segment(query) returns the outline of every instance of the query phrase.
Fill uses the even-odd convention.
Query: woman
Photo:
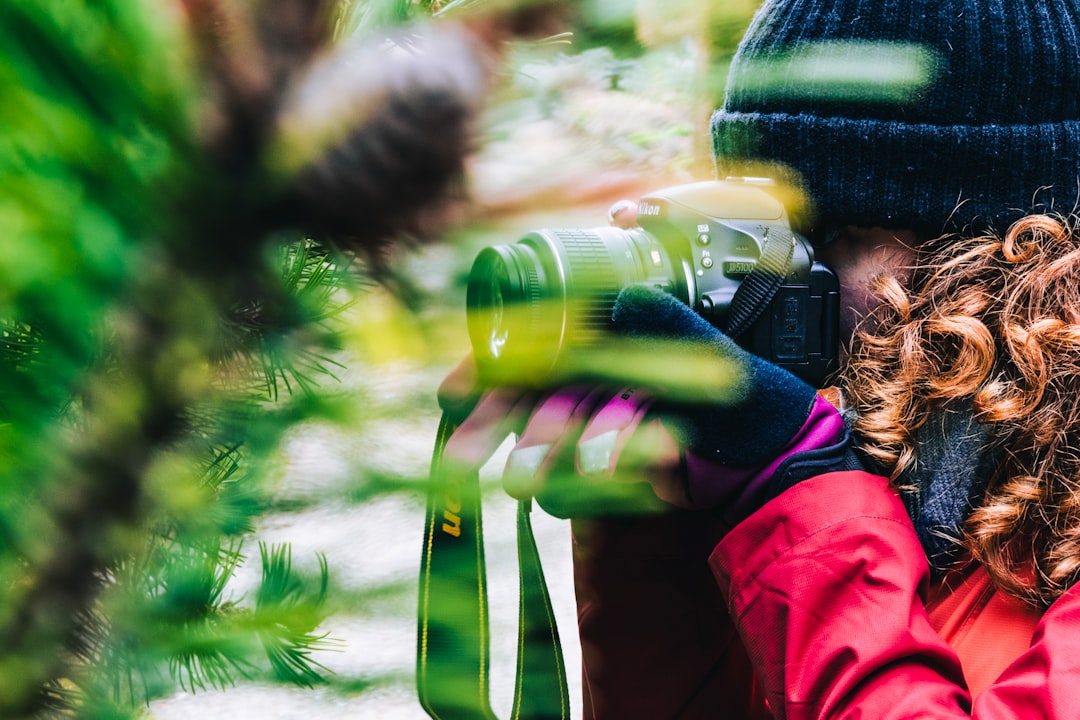
[[[769,175],[801,190],[808,202],[788,207],[840,279],[849,358],[840,376],[837,409],[769,363],[745,357],[678,303],[651,293],[624,291],[614,315],[619,331],[636,337],[674,336],[741,366],[741,399],[690,412],[653,401],[663,390],[625,394],[618,388],[569,388],[510,408],[508,391],[494,391],[481,402],[447,452],[462,459],[519,420],[522,434],[507,463],[508,488],[542,497],[552,476],[567,470],[587,483],[635,468],[675,510],[659,516],[574,521],[587,718],[619,717],[1069,717],[1080,707],[1080,593],[1077,589],[1080,421],[1076,408],[1080,241],[1068,212],[1077,205],[1080,164],[1080,4],[1072,0],[767,0],[733,60],[725,105],[711,125],[720,175]],[[701,582],[710,567],[719,592]]]

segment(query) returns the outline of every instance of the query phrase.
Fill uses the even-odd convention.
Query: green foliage
[[[335,36],[340,37],[349,37],[367,34],[378,30],[403,24],[413,16],[415,3],[410,0],[343,0],[339,7],[339,14],[335,27]]]
[[[315,629],[321,619],[321,609],[327,596],[328,584],[328,570],[325,557],[320,556],[320,578],[317,591],[313,592],[292,571],[290,549],[286,546],[271,548],[260,544],[263,570],[263,581],[258,590],[255,618],[260,628],[259,635],[270,659],[275,674],[279,679],[310,687],[323,679],[317,669],[325,669],[310,657],[312,651],[334,647],[326,633],[316,633]]]
[[[310,395],[334,366],[335,318],[350,302],[345,263],[296,231],[267,232],[251,221],[271,200],[272,182],[241,179],[207,141],[205,76],[174,5],[146,1],[38,2],[0,1],[0,124],[0,235],[0,459],[0,715],[12,719],[54,710],[94,717],[129,717],[136,706],[174,687],[226,687],[241,677],[273,670],[283,681],[311,685],[322,670],[309,654],[328,642],[317,626],[327,581],[312,588],[296,580],[285,549],[264,550],[265,573],[254,608],[230,598],[226,589],[242,556],[242,539],[268,504],[253,473],[284,431],[316,405],[276,414],[259,411],[268,402],[282,402],[280,389]]]

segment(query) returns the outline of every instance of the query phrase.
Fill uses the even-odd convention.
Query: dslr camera
[[[493,378],[512,377],[517,367],[536,373],[548,372],[576,350],[603,347],[616,297],[623,288],[638,283],[672,294],[748,351],[781,366],[816,387],[822,387],[838,365],[840,292],[835,274],[815,259],[811,242],[791,229],[786,210],[769,179],[734,178],[669,187],[647,194],[638,201],[635,228],[541,229],[528,232],[516,243],[488,247],[477,254],[467,284],[468,329],[479,370]]]

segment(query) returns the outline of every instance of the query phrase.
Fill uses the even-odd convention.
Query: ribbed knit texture
[[[669,403],[657,398],[652,408],[660,415],[666,415],[679,430],[680,440],[691,450],[714,462],[744,468],[759,467],[774,459],[803,427],[815,404],[816,394],[813,388],[787,371],[746,351],[670,294],[642,286],[630,285],[619,293],[612,311],[613,325],[624,338],[642,340],[648,346],[658,338],[684,343],[687,353],[710,353],[731,365],[735,393],[730,404],[704,403]]]
[[[720,176],[771,173],[799,183],[814,204],[818,227],[854,224],[930,231],[1003,229],[1013,220],[1033,210],[1068,213],[1077,207],[1080,189],[1080,0],[766,0],[748,31],[732,64],[724,107],[712,116],[713,142]]]
[[[912,489],[902,494],[933,571],[943,573],[964,549],[960,542],[963,523],[981,500],[1000,455],[992,447],[989,435],[968,407],[953,407],[936,411],[917,431],[918,458],[916,464],[903,473],[898,480],[899,485]]]

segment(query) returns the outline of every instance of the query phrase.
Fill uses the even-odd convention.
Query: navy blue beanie
[[[711,131],[719,176],[768,174],[796,184],[810,199],[818,228],[851,225],[940,231],[1002,231],[1014,220],[1032,211],[1066,213],[1077,209],[1080,188],[1080,0],[765,0],[732,61],[724,107],[713,115]]]

